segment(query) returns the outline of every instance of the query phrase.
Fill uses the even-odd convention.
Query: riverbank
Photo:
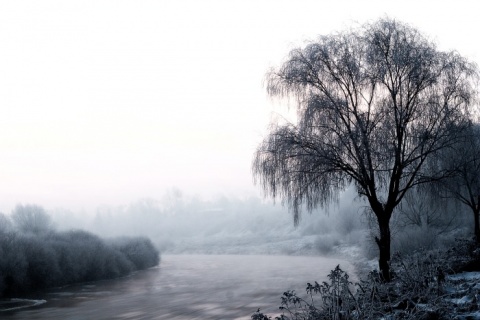
[[[303,299],[293,292],[287,290],[282,297],[280,308],[284,310],[285,319],[295,320],[308,318],[319,319],[343,318],[348,319],[459,319],[480,319],[480,247],[475,242],[467,240],[458,240],[455,247],[448,250],[438,250],[418,251],[408,255],[394,254],[391,261],[392,281],[386,284],[381,280],[378,272],[373,271],[359,281],[352,280],[347,273],[339,267],[332,270],[328,276],[329,281],[321,284],[307,284],[307,291],[310,295],[308,299]],[[262,311],[252,315],[252,319],[257,320],[269,319]]]
[[[8,299],[0,300],[0,312],[6,312],[18,310],[41,305],[47,302],[46,300],[37,300],[25,299],[21,299],[11,298],[13,299]]]

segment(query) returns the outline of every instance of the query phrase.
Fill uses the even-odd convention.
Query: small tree
[[[29,233],[38,234],[47,232],[53,229],[53,225],[50,217],[45,211],[42,207],[35,205],[17,205],[12,212],[11,217],[14,224],[16,228],[20,231],[25,233]]]
[[[406,195],[402,204],[398,207],[399,215],[397,224],[400,228],[404,229],[412,227],[422,227],[435,229],[437,235],[449,232],[459,228],[460,224],[460,220],[455,212],[457,208],[456,204],[443,197],[438,197],[438,194],[431,193],[424,189],[417,189]]]
[[[471,211],[474,219],[473,232],[477,243],[480,243],[480,129],[479,125],[472,125],[461,140],[450,150],[445,150],[440,158],[434,162],[450,172],[449,178],[437,182],[434,187],[429,189],[441,197],[454,199],[468,207]]]
[[[335,200],[339,192],[354,182],[359,195],[366,198],[376,219],[379,234],[375,239],[379,249],[379,267],[385,282],[390,280],[389,262],[391,254],[390,220],[394,211],[411,188],[443,177],[444,172],[440,170],[435,172],[423,170],[425,162],[440,151],[455,144],[468,121],[469,108],[475,93],[471,82],[477,75],[476,66],[454,52],[441,52],[417,30],[407,25],[391,19],[383,19],[353,31],[324,36],[300,49],[292,50],[283,65],[267,74],[267,91],[272,96],[296,98],[299,122],[274,125],[270,133],[257,149],[253,163],[253,175],[268,195],[281,198],[291,206],[296,224],[303,204],[310,211],[318,206],[323,207]]]

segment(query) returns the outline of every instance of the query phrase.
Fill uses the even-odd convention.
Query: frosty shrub
[[[116,240],[112,243],[113,247],[125,256],[128,260],[132,262],[136,269],[143,269],[159,264],[159,256],[150,254],[156,250],[153,245],[149,238],[143,237],[135,237],[133,238],[120,238]]]
[[[474,284],[469,285],[464,281],[449,277],[448,273],[453,273],[459,264],[464,264],[472,259],[467,254],[475,255],[476,248],[472,251],[472,241],[462,241],[464,250],[469,252],[460,252],[452,259],[452,250],[440,251],[423,251],[405,256],[394,254],[391,267],[393,273],[391,283],[386,283],[382,281],[379,273],[375,271],[371,272],[362,280],[354,284],[349,281],[349,275],[338,266],[328,274],[328,282],[318,283],[307,283],[306,295],[299,295],[293,291],[285,291],[282,297],[280,309],[283,313],[274,319],[281,320],[319,320],[374,319],[451,319],[479,308],[477,300],[473,298],[469,300],[462,296],[476,288]],[[267,320],[272,318],[258,310],[251,316],[251,320]],[[460,307],[458,301],[469,301]]]
[[[1,233],[0,250],[0,296],[12,296],[56,286],[64,285],[73,283],[120,277],[133,271],[153,267],[159,263],[159,253],[148,238],[124,238],[106,241],[95,235],[85,231],[77,230],[58,232],[52,229],[47,232],[35,232],[32,228],[11,230],[7,229]],[[27,225],[33,225],[26,220],[21,220]]]
[[[274,318],[283,320],[292,319],[302,320],[313,319],[348,319],[352,315],[352,311],[359,309],[356,298],[353,293],[353,286],[349,279],[349,275],[338,266],[328,274],[329,282],[324,282],[321,284],[314,282],[314,284],[308,283],[306,289],[307,297],[303,298],[296,294],[295,291],[286,291],[281,298],[281,304],[280,309],[283,313],[281,316]],[[271,319],[263,314],[259,310],[250,317],[255,320]]]

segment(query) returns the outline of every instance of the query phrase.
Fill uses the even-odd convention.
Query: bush
[[[57,232],[52,229],[40,228],[24,228],[19,226],[31,226],[40,224],[28,222],[28,219],[15,221],[18,230],[13,230],[3,219],[0,223],[5,228],[0,228],[0,296],[11,296],[55,286],[60,286],[73,283],[91,281],[114,278],[125,275],[133,271],[153,267],[159,263],[159,253],[148,238],[128,238],[106,241],[91,233],[79,230],[75,230],[64,232]],[[50,218],[42,219],[40,225],[51,226],[50,224],[43,224]],[[5,216],[0,215],[0,219]],[[25,217],[29,215],[19,215]],[[20,225],[18,221],[23,221]]]
[[[136,269],[143,269],[151,267],[157,265],[159,262],[159,255],[151,253],[156,251],[156,250],[150,239],[143,237],[136,237],[134,238],[121,238],[117,239],[112,242],[113,247],[124,255],[128,260],[132,262]]]
[[[4,237],[0,243],[0,282],[2,285],[0,293],[3,295],[12,295],[27,290],[29,281],[27,275],[28,261],[22,246],[18,236],[14,233],[10,233]]]

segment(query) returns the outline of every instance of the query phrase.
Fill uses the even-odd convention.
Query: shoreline
[[[12,298],[10,299],[0,299],[0,312],[4,312],[13,311],[26,308],[35,307],[46,303],[48,301],[41,299],[38,300],[34,299],[28,299]]]

